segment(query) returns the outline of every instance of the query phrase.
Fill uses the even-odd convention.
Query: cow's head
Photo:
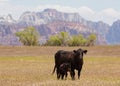
[[[87,50],[82,50],[81,48],[77,50],[73,50],[73,51],[75,55],[75,57],[79,57],[81,60],[83,57],[83,55],[87,53]]]

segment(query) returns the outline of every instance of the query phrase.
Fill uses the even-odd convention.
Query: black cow
[[[53,72],[54,74],[56,68],[57,77],[59,80],[59,68],[61,64],[66,63],[70,63],[71,65],[71,76],[74,81],[75,77],[75,70],[74,72],[75,69],[78,70],[78,80],[80,77],[80,73],[82,68],[83,62],[83,55],[87,53],[87,50],[79,49],[78,50],[68,51],[60,50],[56,52],[55,57],[55,64]]]
[[[67,72],[71,72],[71,64],[68,63],[64,63],[60,65],[59,70],[59,77],[58,78],[62,77],[60,78],[63,79],[64,79],[64,75],[66,80],[68,74],[67,73]]]

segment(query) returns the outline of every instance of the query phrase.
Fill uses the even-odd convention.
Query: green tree
[[[61,32],[58,34],[50,37],[45,45],[56,46],[67,46],[68,45],[69,37],[69,36],[67,32]]]
[[[28,28],[24,28],[26,29],[20,32],[17,32],[16,35],[17,37],[18,35],[19,39],[24,45],[29,46],[35,46],[39,44],[39,36],[37,32],[34,27],[26,27]]]
[[[69,36],[67,32],[62,32],[64,31],[60,32],[58,35],[58,38],[61,42],[61,46],[67,46],[69,41]]]
[[[71,37],[71,39],[69,43],[70,43],[70,46],[84,46],[86,42],[86,40],[83,36],[82,34],[78,34],[80,35],[75,35]]]
[[[53,35],[55,36],[51,36],[45,45],[56,46],[60,46],[61,44],[61,42],[57,35]]]
[[[95,42],[97,38],[95,34],[92,33],[92,35],[91,33],[87,39],[87,46],[91,46],[95,45]]]
[[[60,32],[59,34],[51,36],[48,40],[45,45],[56,46],[68,46],[66,45],[73,46],[93,46],[95,44],[96,36],[95,34],[91,34],[87,37],[89,38],[85,38],[82,34],[76,35],[70,37],[68,33],[66,32]]]

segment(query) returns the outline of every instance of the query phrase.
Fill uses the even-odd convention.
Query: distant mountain
[[[66,31],[70,33],[72,35],[78,34],[83,33],[81,34],[89,35],[90,33],[94,33],[98,35],[98,38],[97,43],[101,44],[105,44],[106,43],[105,36],[105,35],[109,28],[109,25],[102,22],[96,22],[88,21],[83,18],[77,13],[66,13],[60,12],[54,9],[45,9],[44,11],[35,13],[36,12],[26,12],[22,14],[24,15],[21,15],[20,19],[19,19],[21,23],[24,23],[24,26],[31,26],[29,25],[35,26],[42,36],[47,36],[43,38],[47,39],[50,35],[52,35],[61,31]],[[46,34],[48,35],[45,35]]]
[[[115,30],[112,28],[118,28],[120,27],[120,23],[116,24],[116,22],[111,26],[101,21],[97,22],[94,22],[86,20],[83,18],[77,13],[68,13],[60,12],[55,9],[45,9],[44,11],[38,12],[24,12],[20,17],[18,20],[14,20],[10,14],[6,17],[0,17],[0,44],[5,45],[20,45],[22,44],[18,41],[18,37],[15,36],[15,33],[24,29],[25,28],[29,26],[34,26],[39,33],[40,33],[41,37],[41,42],[45,42],[50,36],[58,33],[62,31],[66,31],[67,32],[71,35],[80,34],[82,34],[87,37],[89,34],[94,33],[97,35],[97,44],[116,44],[120,43],[120,39],[117,37],[120,37],[120,35],[117,35],[120,31],[119,29]],[[110,38],[112,37],[112,41]],[[111,36],[111,34],[112,34],[114,35]]]
[[[117,21],[113,23],[108,32],[106,35],[106,38],[109,44],[120,44],[120,20],[117,20]]]
[[[9,14],[5,17],[4,15],[4,17],[0,17],[0,23],[4,23],[2,22],[7,23],[5,22],[11,23],[15,23],[16,21],[11,17],[13,16]]]

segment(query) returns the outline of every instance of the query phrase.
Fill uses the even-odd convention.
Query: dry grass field
[[[72,81],[69,74],[67,80],[58,80],[56,79],[56,75],[51,75],[54,65],[54,53],[58,50],[62,50],[60,49],[67,50],[72,50],[80,48],[80,47],[40,47],[31,47],[17,46],[19,47],[11,46],[12,47],[6,46],[0,46],[0,86],[120,86],[120,46],[100,46],[86,47],[82,47],[81,48],[89,50],[88,51],[87,55],[84,55],[84,62],[83,69],[81,73],[81,78],[79,81],[77,78],[77,71],[76,74],[76,80]]]

